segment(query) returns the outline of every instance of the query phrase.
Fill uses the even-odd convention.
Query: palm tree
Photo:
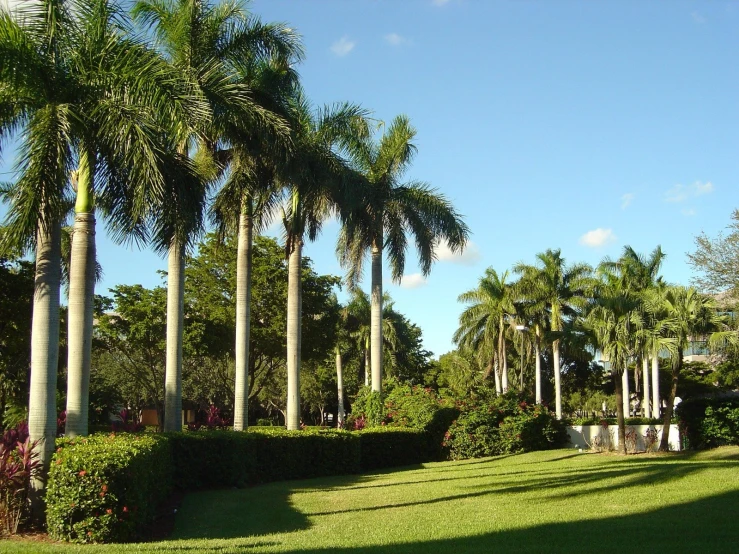
[[[300,344],[301,340],[300,325],[302,311],[301,270],[302,249],[306,238],[312,241],[316,239],[325,220],[334,214],[342,217],[352,200],[350,190],[346,187],[349,171],[342,159],[336,154],[335,149],[351,141],[360,140],[367,131],[366,118],[367,112],[358,106],[344,103],[313,110],[300,90],[292,100],[290,121],[293,127],[294,150],[283,165],[278,168],[279,181],[287,186],[283,211],[283,221],[286,237],[286,255],[288,259],[287,357],[287,413],[286,422],[288,430],[300,429]]]
[[[510,274],[506,270],[500,277],[491,266],[479,281],[478,287],[459,295],[458,301],[470,304],[459,317],[460,325],[453,338],[458,345],[484,356],[489,352],[493,352],[484,378],[489,378],[490,373],[495,372],[496,392],[502,393],[508,390],[508,377],[505,333],[510,321],[514,318],[516,312],[512,295],[513,285],[506,282]]]
[[[461,217],[446,198],[424,183],[415,181],[401,184],[400,180],[409,167],[416,150],[413,140],[416,132],[406,116],[397,116],[377,143],[370,137],[347,144],[354,165],[366,180],[365,194],[362,207],[355,211],[350,221],[342,228],[337,249],[342,266],[349,269],[347,281],[355,285],[361,276],[364,257],[371,253],[371,358],[372,390],[382,392],[383,345],[382,334],[382,252],[387,251],[394,281],[399,282],[404,272],[407,243],[406,231],[410,230],[414,237],[422,274],[428,275],[435,257],[435,248],[440,240],[446,241],[453,252],[463,250],[470,232]]]
[[[279,192],[275,179],[275,169],[289,152],[290,143],[282,140],[266,140],[265,134],[238,126],[227,128],[226,134],[231,145],[224,157],[228,159],[228,178],[216,196],[211,213],[223,237],[229,233],[237,235],[237,267],[234,430],[245,430],[248,425],[247,419],[248,409],[250,321],[251,301],[251,252],[254,232],[264,229],[276,208]],[[241,80],[249,86],[257,103],[279,115],[288,116],[288,98],[293,97],[298,86],[298,75],[289,67],[303,56],[297,43],[291,49],[286,46],[285,51],[293,51],[293,59],[242,60],[237,69]]]
[[[160,46],[174,68],[191,78],[211,108],[212,118],[195,132],[190,128],[183,128],[178,137],[177,152],[186,156],[196,138],[202,153],[211,152],[233,126],[263,131],[285,136],[289,130],[282,119],[253,101],[248,85],[239,76],[237,69],[241,61],[276,56],[290,59],[297,39],[293,30],[282,24],[264,25],[246,12],[242,2],[226,1],[216,5],[200,0],[141,0],[134,6],[133,15],[143,24],[153,29]],[[181,429],[181,397],[185,250],[202,223],[202,210],[207,187],[195,185],[191,202],[161,206],[159,215],[169,222],[160,225],[162,232],[158,234],[158,244],[168,250],[168,300],[165,402],[165,431]],[[203,180],[217,178],[218,172],[211,167],[209,172],[203,174]],[[170,180],[170,186],[179,185]]]
[[[92,285],[94,278],[93,208],[97,201],[117,238],[131,233],[142,239],[141,218],[146,206],[144,190],[161,182],[161,137],[166,134],[160,114],[165,113],[186,120],[197,99],[183,91],[182,80],[139,42],[127,37],[126,21],[118,5],[106,0],[46,0],[17,6],[15,19],[0,9],[0,133],[20,132],[22,137],[17,168],[19,178],[8,194],[11,200],[6,239],[15,245],[32,246],[35,240],[37,268],[29,421],[32,440],[42,441],[41,461],[46,470],[53,449],[56,430],[55,396],[58,349],[60,248],[61,225],[71,204],[70,174],[77,163],[77,203],[80,223],[74,240],[70,290],[70,384],[69,435],[84,434],[87,429],[86,377],[89,366]],[[40,491],[44,486],[44,476],[34,486]]]
[[[573,318],[578,315],[589,297],[588,291],[592,287],[591,268],[585,264],[566,265],[560,250],[549,250],[536,255],[540,265],[527,265],[519,262],[513,271],[521,275],[519,292],[523,297],[545,309],[548,315],[553,336],[552,349],[555,383],[556,416],[561,420],[562,415],[561,382],[560,369],[560,340],[565,320]]]
[[[683,354],[692,338],[710,336],[710,340],[719,341],[732,333],[726,331],[726,318],[719,314],[715,301],[690,287],[671,286],[655,292],[648,297],[648,309],[653,312],[663,314],[664,318],[661,322],[662,334],[670,340],[670,355],[672,362],[672,378],[663,423],[663,428],[660,451],[669,451],[669,432],[680,373],[683,365]]]
[[[623,286],[623,281],[614,278],[613,274],[604,274],[604,281],[600,287],[587,316],[586,325],[593,333],[599,349],[610,362],[612,375],[615,383],[619,440],[619,446],[626,455],[625,432],[625,419],[626,405],[622,378],[635,351],[635,332],[642,324],[640,309],[641,301],[638,295]]]
[[[516,317],[522,321],[532,332],[532,342],[534,351],[535,363],[535,400],[537,404],[542,404],[542,393],[541,356],[542,343],[549,327],[548,314],[545,304],[537,299],[531,298],[527,298],[519,289],[519,283],[517,283],[513,291],[513,295],[515,299],[514,304],[517,313]]]

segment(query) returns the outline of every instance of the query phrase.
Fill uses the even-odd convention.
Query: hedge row
[[[681,431],[686,438],[688,447],[698,449],[729,445],[739,445],[739,396],[735,395],[704,397],[687,399],[679,404],[677,408],[677,414]]]
[[[158,435],[142,434],[97,435],[73,440],[60,440],[52,462],[47,491],[47,524],[50,535],[57,539],[75,542],[121,542],[136,539],[145,525],[154,519],[156,507],[176,488],[187,491],[202,488],[237,487],[273,481],[355,473],[362,471],[422,463],[437,458],[437,450],[433,448],[428,433],[420,430],[396,428],[366,430],[358,433],[330,430],[305,430],[301,432],[288,432],[279,428],[265,428],[244,433],[217,431],[174,433]]]

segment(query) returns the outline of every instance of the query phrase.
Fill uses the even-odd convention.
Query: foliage
[[[434,459],[433,453],[429,447],[428,434],[424,431],[419,429],[405,428],[395,428],[385,426],[362,430],[358,434],[361,446],[361,471],[368,471],[385,468],[418,464]]]
[[[681,431],[686,438],[690,448],[710,448],[723,445],[739,444],[739,396],[733,395],[725,396],[717,396],[686,399],[677,406],[677,414]]]
[[[37,443],[29,440],[27,423],[23,422],[15,428],[7,430],[3,435],[0,444],[0,534],[15,534],[25,521],[29,514],[29,506],[28,501],[31,481],[41,469],[38,454],[34,451]]]
[[[696,284],[704,290],[715,293],[727,290],[736,293],[739,283],[739,209],[735,209],[731,217],[732,221],[727,228],[729,232],[725,236],[722,232],[714,239],[702,233],[695,238],[696,252],[688,254],[689,263],[702,274],[695,280]]]
[[[492,399],[482,396],[459,405],[461,412],[457,420],[453,422],[445,436],[444,445],[448,450],[448,457],[454,460],[553,448],[562,445],[566,442],[566,433],[564,424],[556,419],[555,415],[542,405],[529,404],[523,397],[512,392]]]
[[[376,391],[372,391],[371,387],[362,387],[352,405],[351,420],[347,419],[348,423],[361,417],[364,423],[370,427],[375,427],[381,425],[385,419],[386,411],[382,398],[382,394]]]
[[[47,525],[49,533],[54,538],[80,543],[95,542],[126,541],[135,538],[143,526],[154,518],[156,506],[171,492],[172,478],[172,460],[169,442],[160,435],[142,434],[112,434],[58,441],[58,450],[52,460],[46,497],[47,507]]]
[[[262,427],[248,432],[223,431],[176,433],[167,435],[171,444],[174,463],[174,480],[177,487],[184,490],[208,487],[224,487],[243,486],[287,479],[302,479],[319,476],[345,474],[358,472],[360,465],[359,438],[349,432],[331,430],[305,430],[298,432],[288,432],[282,428]]]
[[[719,363],[715,369],[718,382],[721,386],[735,390],[739,390],[739,356],[726,361]]]

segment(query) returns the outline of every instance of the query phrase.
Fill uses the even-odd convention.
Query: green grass
[[[739,545],[739,448],[733,447],[698,453],[675,454],[657,457],[592,455],[563,450],[456,462],[435,463],[399,471],[278,483],[241,490],[207,491],[188,495],[177,518],[175,532],[171,540],[155,543],[84,547],[12,541],[0,542],[0,552],[86,552],[261,553],[274,552],[376,554],[395,552],[424,554],[437,552],[472,553],[545,552],[549,553],[698,552],[727,551]]]

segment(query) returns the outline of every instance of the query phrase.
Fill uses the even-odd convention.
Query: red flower
[[[112,514],[112,510],[113,509],[109,508],[107,510],[106,508],[106,513],[108,514]]]
[[[88,473],[85,470],[81,470],[78,475],[80,476],[84,476]]]
[[[126,512],[127,514],[128,510],[127,506],[124,506],[122,510],[125,514]]]
[[[108,488],[106,484],[103,484],[102,486],[102,490],[103,492],[107,492]]]

